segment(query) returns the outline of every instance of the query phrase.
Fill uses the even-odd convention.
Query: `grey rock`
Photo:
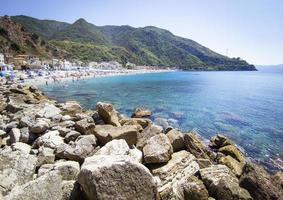
[[[40,134],[46,131],[49,127],[49,125],[47,121],[42,119],[38,119],[40,120],[37,120],[35,124],[31,127],[30,131],[31,133]]]
[[[11,146],[12,150],[15,151],[20,151],[24,153],[29,154],[31,150],[31,146],[27,144],[20,142],[15,142],[17,143],[13,143]]]
[[[171,144],[173,148],[173,151],[176,152],[181,150],[185,150],[186,148],[184,140],[184,135],[180,131],[173,129],[169,131],[166,135],[168,137]]]
[[[61,144],[64,144],[63,138],[60,136],[58,131],[50,131],[45,134],[39,137],[35,142],[38,147],[42,146],[47,147],[54,149]]]
[[[147,141],[147,140],[156,135],[161,133],[162,132],[162,128],[159,126],[154,125],[150,125],[148,126],[141,132],[137,134],[137,142],[136,147],[141,150],[142,150],[145,145]]]
[[[85,135],[89,134],[93,134],[93,131],[95,127],[95,123],[94,125],[93,120],[83,119],[79,121],[78,120],[75,124],[75,127],[76,131],[80,132],[80,133]]]
[[[69,101],[65,102],[62,106],[62,108],[65,114],[67,114],[71,116],[73,116],[77,113],[81,113],[82,112],[82,108],[79,103],[78,103],[75,101]]]
[[[157,135],[152,137],[148,140],[146,144],[143,148],[144,159],[146,163],[163,163],[169,161],[173,152],[173,149],[168,138],[165,134],[159,134]]]
[[[78,132],[73,130],[69,132],[68,132],[65,137],[64,140],[67,144],[68,143],[71,141],[75,141],[81,134]]]
[[[53,171],[51,172],[46,174],[21,186],[17,186],[13,189],[9,195],[4,198],[4,200],[39,200],[37,199],[44,200],[58,200],[62,199],[63,193],[61,185],[62,184],[62,180],[60,174],[59,176],[57,171]]]
[[[21,133],[20,134],[20,129],[16,128],[12,128],[10,132],[9,133],[10,137],[10,141],[11,143],[15,143],[20,141]]]
[[[39,150],[38,155],[37,166],[40,166],[44,164],[53,164],[55,162],[55,158],[54,149],[53,149],[46,147],[40,147]]]
[[[7,194],[13,187],[17,185],[21,185],[33,179],[33,175],[35,172],[36,164],[37,160],[36,156],[25,153],[21,151],[14,151],[13,152],[11,148],[0,149],[0,185],[3,187],[0,187],[0,191],[3,195],[3,196]]]
[[[94,154],[95,153],[95,149],[97,145],[95,136],[93,135],[81,135],[83,136],[79,136],[73,145],[62,144],[57,147],[55,153],[56,157],[66,159],[73,160],[79,162],[83,162],[85,158],[90,156]]]
[[[108,142],[114,139],[125,139],[129,146],[134,145],[135,145],[137,141],[137,137],[138,131],[136,126],[131,125],[127,125],[119,127],[117,127],[110,125],[97,125],[94,130],[94,133],[97,138],[99,142],[99,144],[104,145]]]
[[[151,200],[156,199],[156,186],[153,178],[149,171],[146,167],[139,163],[135,162],[128,156],[97,155],[85,159],[78,177],[78,181],[86,194],[88,199],[144,199]]]
[[[151,116],[152,112],[148,109],[144,107],[139,107],[135,108],[133,115],[132,113],[132,118],[142,118]]]
[[[128,155],[130,151],[130,149],[128,145],[124,139],[115,139],[109,142],[95,153],[95,155]]]
[[[80,170],[80,166],[78,162],[72,161],[60,161],[55,163],[53,169],[59,171],[61,176],[63,180],[76,180]]]
[[[45,104],[44,104],[42,108],[37,112],[37,117],[46,118],[51,118],[61,113],[61,110],[54,105],[52,104],[47,103]]]

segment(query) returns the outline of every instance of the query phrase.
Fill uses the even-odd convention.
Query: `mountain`
[[[63,55],[63,51],[57,48],[57,47],[42,39],[35,33],[27,31],[25,27],[18,23],[13,21],[8,17],[0,17],[0,52],[2,53],[17,54],[21,54],[28,53],[40,56],[44,58],[49,58],[53,56],[59,57]]]
[[[151,26],[140,28],[136,28],[129,26],[97,26],[90,23],[83,19],[78,20],[72,24],[50,20],[41,20],[25,16],[13,16],[12,20],[24,26],[29,31],[37,34],[44,39],[49,41],[49,43],[67,53],[70,58],[80,59],[83,61],[106,61],[114,59],[124,64],[128,62],[144,65],[176,67],[183,69],[192,70],[256,70],[254,66],[239,58],[230,58],[219,54],[203,46],[192,40],[176,36],[167,30]]]

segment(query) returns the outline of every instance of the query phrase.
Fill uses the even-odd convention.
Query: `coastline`
[[[183,133],[172,127],[165,130],[155,124],[147,118],[152,112],[141,107],[136,109],[131,118],[121,116],[115,108],[110,104],[98,102],[95,110],[85,110],[76,102],[57,103],[51,100],[34,86],[12,84],[10,85],[0,85],[0,95],[3,100],[0,105],[1,124],[0,137],[0,160],[4,165],[0,170],[1,183],[0,194],[6,199],[16,199],[22,196],[26,199],[37,190],[43,189],[52,194],[56,194],[56,198],[60,199],[64,195],[86,196],[86,199],[92,199],[100,195],[117,195],[126,199],[138,198],[143,199],[171,199],[179,197],[184,200],[186,195],[190,194],[199,199],[241,199],[248,200],[265,198],[270,199],[274,197],[279,199],[282,194],[280,190],[283,173],[271,175],[260,166],[250,161],[232,141],[223,135],[217,135],[211,139],[207,145],[199,136],[193,132]],[[57,185],[68,184],[72,191],[60,189]],[[88,188],[95,188],[101,187],[100,191],[89,192]],[[131,190],[133,185],[140,190]],[[99,184],[101,180],[104,184]]]
[[[30,79],[24,79],[26,80],[20,84],[27,85],[32,85],[39,86],[49,84],[58,83],[68,81],[77,81],[87,79],[104,77],[119,76],[123,76],[140,74],[155,73],[172,72],[177,70],[169,70],[158,69],[154,70],[104,70],[95,71],[97,70],[83,71],[79,71],[75,70],[71,71],[67,71],[59,70],[55,71],[56,74],[51,74],[47,75],[45,74],[41,76],[35,76],[34,78]]]

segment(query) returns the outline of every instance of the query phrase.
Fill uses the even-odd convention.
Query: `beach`
[[[55,71],[48,70],[44,70],[33,70],[28,72],[19,70],[14,70],[15,76],[12,81],[16,83],[27,85],[36,85],[34,86],[46,85],[54,83],[58,83],[66,81],[77,81],[92,78],[104,77],[115,76],[120,76],[140,74],[151,73],[157,73],[174,71],[175,70],[161,69],[141,69],[131,70],[127,69],[111,70],[82,69],[78,70],[53,70]],[[5,82],[6,78],[4,77],[0,77],[0,82]]]

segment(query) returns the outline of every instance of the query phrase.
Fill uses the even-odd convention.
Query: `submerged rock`
[[[143,107],[139,107],[135,109],[134,112],[131,117],[134,118],[142,118],[151,116],[152,112],[150,110]]]
[[[128,156],[98,155],[100,156],[93,156],[85,159],[78,177],[78,181],[89,199],[139,199],[156,200],[156,186],[153,178],[149,171],[146,167],[139,163],[135,162]]]

